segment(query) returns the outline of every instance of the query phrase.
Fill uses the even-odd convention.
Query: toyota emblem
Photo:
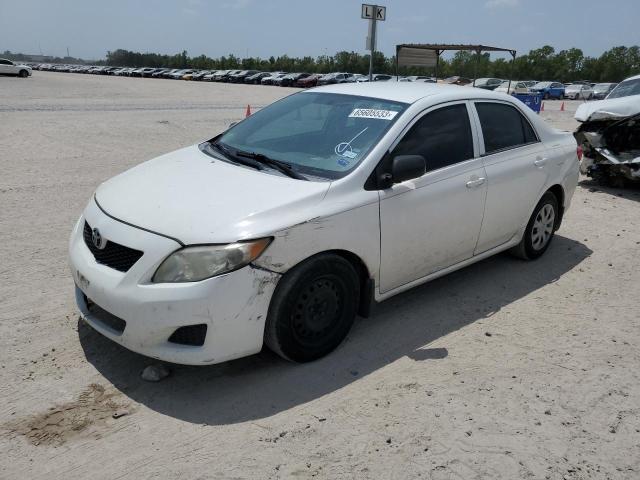
[[[105,248],[106,244],[98,228],[94,228],[92,231],[92,242],[95,247],[101,250]]]

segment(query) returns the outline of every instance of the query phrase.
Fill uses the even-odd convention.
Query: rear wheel
[[[28,75],[28,71],[26,70],[20,70],[18,75],[22,78],[26,78]]]
[[[543,97],[546,100],[548,100],[550,97],[549,93],[547,92],[546,92]]]
[[[557,223],[559,220],[559,210],[558,201],[555,195],[550,192],[546,192],[536,206],[531,216],[526,228],[521,242],[511,250],[511,253],[521,258],[528,260],[532,260],[538,258],[543,255],[548,248],[553,238]]]
[[[296,362],[307,362],[320,358],[333,350],[343,341],[350,329],[355,318],[359,301],[360,285],[358,274],[350,263],[340,256],[333,254],[323,254],[311,258],[302,263],[286,274],[277,287],[270,305],[265,330],[265,343],[272,350],[284,358]]]

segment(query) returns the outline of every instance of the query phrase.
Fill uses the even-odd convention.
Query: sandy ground
[[[529,264],[502,254],[379,304],[370,319],[359,319],[345,343],[329,357],[308,365],[290,365],[267,351],[253,357],[212,367],[172,367],[172,376],[157,384],[143,382],[138,374],[152,361],[115,345],[79,322],[65,253],[70,228],[100,181],[156,155],[209,138],[243,115],[246,105],[263,106],[291,91],[283,88],[35,72],[31,79],[0,78],[0,479],[123,479],[295,478],[568,479],[640,479],[640,293],[640,190],[608,190],[582,181],[563,225],[546,256]],[[571,115],[578,102],[566,102],[567,112],[559,112],[560,102],[546,102],[544,118],[565,129],[575,128]]]

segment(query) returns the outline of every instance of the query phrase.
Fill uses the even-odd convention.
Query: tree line
[[[478,54],[467,51],[457,51],[453,57],[439,60],[438,77],[446,77],[456,75],[472,78],[476,77],[490,77],[520,79],[552,80],[566,82],[578,80],[589,80],[595,82],[617,82],[629,76],[640,73],[640,47],[636,45],[630,47],[622,46],[613,47],[598,57],[585,56],[581,49],[573,48],[556,52],[552,46],[547,45],[517,57],[512,64],[511,59],[498,58],[492,59],[489,53]],[[127,67],[158,67],[208,69],[250,69],[254,70],[320,73],[339,71],[366,74],[369,68],[369,54],[342,51],[332,55],[293,57],[286,55],[265,59],[256,57],[240,58],[232,54],[215,58],[202,55],[190,58],[186,50],[173,55],[137,52],[118,49],[107,52],[106,59],[96,62],[86,62],[79,59],[65,58],[52,60],[57,63],[87,63]],[[396,74],[395,56],[388,57],[377,51],[374,56],[374,73]],[[400,67],[399,75],[434,75],[434,69],[415,67]],[[28,62],[29,56],[5,51],[4,57]]]
[[[618,46],[608,50],[598,57],[585,56],[581,49],[573,48],[556,52],[554,48],[547,45],[515,58],[515,62],[502,58],[491,59],[489,53],[478,55],[468,51],[459,51],[450,59],[441,59],[438,71],[438,77],[458,75],[466,77],[484,77],[570,81],[583,80],[616,82],[634,74],[640,73],[640,46]],[[253,69],[257,70],[320,73],[335,71],[367,74],[369,67],[369,54],[341,51],[332,56],[324,55],[316,57],[292,57],[285,55],[266,59],[254,57],[242,58],[231,55],[213,58],[204,55],[189,57],[186,51],[173,55],[134,52],[120,49],[107,53],[105,64],[124,66],[212,69]],[[377,51],[374,56],[374,73],[395,74],[395,56],[388,57]],[[414,67],[404,67],[398,72],[402,75],[433,75],[433,69]]]

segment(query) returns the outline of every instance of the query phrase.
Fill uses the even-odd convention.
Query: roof
[[[471,87],[420,82],[398,82],[393,81],[338,84],[313,88],[306,91],[313,92],[321,92],[370,97],[406,103],[413,103],[425,97],[443,94],[452,94],[461,99],[466,98],[504,98],[504,94],[497,93],[487,90]]]
[[[515,56],[517,50],[483,45],[453,44],[400,44],[396,46],[396,51],[404,47],[431,50],[445,51],[446,50],[456,50],[479,51],[501,51],[508,52]]]

